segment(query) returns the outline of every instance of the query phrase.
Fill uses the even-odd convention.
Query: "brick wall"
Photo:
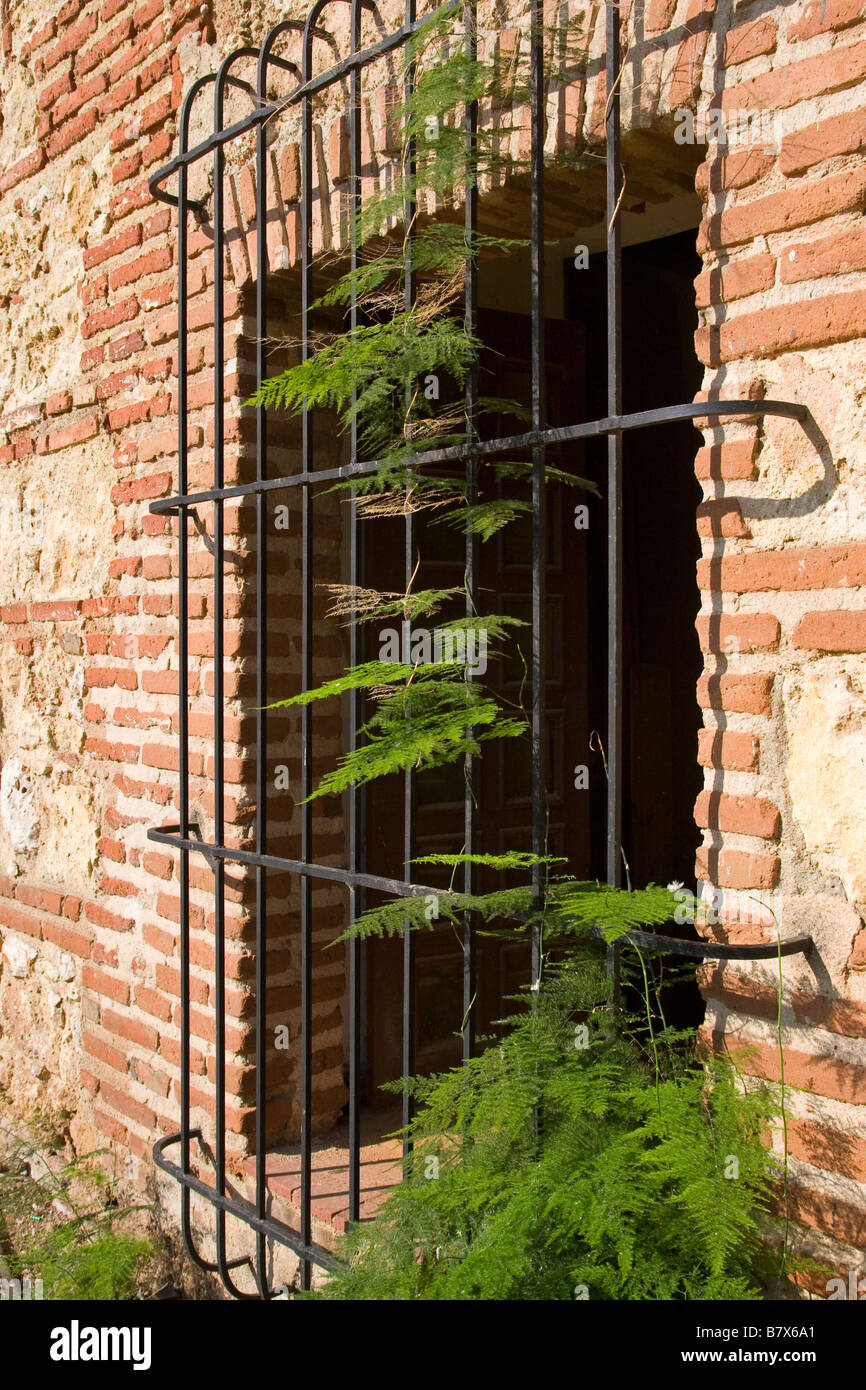
[[[147,176],[177,148],[176,115],[184,87],[239,42],[259,41],[277,13],[248,18],[242,7],[127,0],[72,0],[48,18],[43,5],[23,3],[3,28],[0,161],[0,485],[6,541],[0,565],[0,845],[1,1079],[22,1096],[67,1108],[82,1146],[115,1138],[143,1183],[154,1136],[176,1126],[178,1061],[177,860],[145,840],[147,826],[177,817],[176,547],[170,520],[149,514],[147,502],[174,489],[177,428],[176,220],[148,194]],[[862,483],[864,198],[866,20],[853,0],[795,5],[653,0],[628,20],[632,49],[623,84],[628,212],[654,187],[661,202],[684,192],[684,153],[673,138],[677,110],[772,111],[781,123],[779,147],[718,150],[698,168],[703,270],[696,283],[705,394],[803,401],[813,412],[810,434],[778,418],[709,428],[695,462],[705,499],[699,511],[703,726],[697,752],[706,780],[694,812],[705,837],[695,870],[699,880],[739,893],[738,908],[762,891],[788,934],[811,933],[819,946],[815,966],[788,960],[783,1017],[797,1216],[808,1226],[857,1248],[866,1246],[863,1142],[866,934],[863,929],[866,729],[866,492]],[[249,308],[256,277],[254,176],[249,145],[227,150],[226,478],[249,477],[251,429],[239,406],[252,384]],[[239,842],[249,830],[254,589],[247,512],[226,505],[226,656],[227,822]],[[708,1036],[719,1046],[753,1046],[744,1069],[776,1076],[774,970],[730,965],[703,971]],[[209,536],[190,530],[192,806],[206,836],[212,815],[213,614]],[[226,915],[232,1155],[245,1153],[251,1124],[251,883],[233,875]],[[209,486],[213,444],[213,247],[207,224],[190,230],[190,486]],[[275,313],[291,327],[299,240],[297,131],[291,113],[274,128],[268,243]],[[213,1105],[212,873],[192,862],[193,1101],[205,1123]],[[549,157],[599,145],[603,129],[603,15],[587,10],[588,63],[548,98]],[[326,1125],[342,1106],[342,967],[330,953],[317,962],[317,1123]],[[345,244],[346,127],[339,108],[317,112],[315,250]],[[395,152],[389,122],[395,70],[384,63],[364,110],[364,191],[387,178]],[[297,1021],[296,904],[289,887],[274,939],[273,1020]],[[274,635],[274,678],[290,675],[298,638],[292,548],[278,577],[284,624]],[[600,175],[572,177],[562,234],[599,223]],[[293,1058],[274,1058],[273,1123],[286,1132],[296,1120]],[[526,38],[522,6],[512,4],[507,27],[482,12],[482,41],[506,53]],[[726,900],[722,935],[752,940],[772,928],[745,920]],[[323,892],[316,919],[321,945],[340,923],[339,898]],[[506,219],[511,192],[485,187],[481,215]],[[317,821],[323,854],[340,854],[341,825]],[[331,761],[339,743],[339,722],[322,730],[321,762]],[[319,534],[323,563],[338,541],[337,513]],[[323,635],[317,660],[340,664],[340,643]],[[273,732],[275,761],[295,727],[287,720]],[[210,103],[201,102],[192,139],[206,135]],[[517,112],[514,152],[525,149],[527,124]],[[297,827],[287,811],[280,842],[290,846]],[[208,196],[205,173],[195,175],[190,196]]]

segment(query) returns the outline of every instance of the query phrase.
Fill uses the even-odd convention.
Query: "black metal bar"
[[[538,435],[544,430],[546,411],[544,317],[544,192],[545,86],[543,64],[543,0],[531,0],[531,62],[530,85],[531,152],[530,157],[530,334],[532,431]],[[531,705],[531,743],[532,851],[539,858],[545,854],[547,810],[547,778],[544,657],[545,653],[547,547],[545,453],[537,444],[532,451],[532,558]],[[531,985],[537,988],[541,972],[543,939],[541,925],[532,928]],[[543,865],[535,863],[531,874],[537,906],[542,904],[544,892]]]
[[[467,248],[465,267],[464,323],[467,334],[474,338],[477,333],[477,283],[476,238],[478,210],[478,160],[477,156],[478,102],[467,102],[464,118],[466,173],[464,223]],[[462,1055],[464,1062],[474,1056],[476,1035],[477,951],[475,926],[470,913],[465,913],[462,926],[463,976]],[[464,853],[471,856],[475,852],[476,830],[476,802],[478,783],[476,760],[467,754],[464,766]],[[477,611],[478,563],[478,537],[469,530],[465,543],[465,559],[466,617],[471,619]],[[464,403],[467,441],[472,446],[477,436],[477,375],[473,365],[467,377]],[[477,9],[474,2],[466,4],[464,42],[469,60],[474,63],[477,58]],[[466,454],[466,503],[471,506],[477,499],[477,462],[471,454]],[[464,892],[471,895],[475,890],[476,875],[472,862],[464,864],[463,883]],[[471,670],[467,668],[466,679],[473,679]]]
[[[311,877],[305,873],[300,880],[301,991],[300,1082],[300,1236],[305,1247],[311,1244],[311,1098],[312,1076],[312,922]],[[307,361],[311,354],[310,319],[312,292],[313,231],[312,224],[312,112],[309,92],[303,90],[310,80],[315,26],[329,0],[317,0],[307,16],[302,45],[301,154],[301,361]],[[313,553],[313,501],[309,485],[303,486],[301,499],[302,551],[301,690],[312,689],[313,609],[312,567]],[[310,706],[305,704],[301,710],[301,860],[308,863],[312,857],[312,812],[308,798],[312,790],[312,722]],[[313,470],[313,417],[305,402],[301,417],[301,446],[302,470],[309,476]],[[302,1289],[309,1289],[311,1280],[310,1260],[301,1259],[300,1280]]]
[[[409,1077],[415,1072],[416,1016],[415,984],[416,962],[415,935],[406,922],[403,935],[402,988],[402,1076]],[[414,188],[417,167],[415,140],[408,138],[404,150],[403,171],[407,193],[404,203],[405,246],[404,255],[404,309],[412,311],[416,296],[416,275],[414,266],[416,207]],[[414,853],[414,829],[415,789],[413,772],[408,768],[404,773],[403,798],[404,820],[403,854],[408,882],[409,864]],[[415,526],[411,510],[407,509],[404,525],[404,581],[407,592],[412,579],[415,562]],[[415,1113],[412,1094],[404,1090],[402,1097],[403,1151],[404,1162],[412,1149],[411,1140],[405,1131]],[[407,67],[404,80],[404,104],[410,102],[414,92],[417,66],[411,62]],[[415,17],[415,0],[406,0],[405,27],[411,28]],[[403,629],[408,635],[410,624],[406,623]]]
[[[267,494],[261,492],[256,495],[256,793],[255,834],[256,852],[264,855],[267,844],[268,743],[267,706],[268,533],[267,528]],[[255,1216],[260,1222],[266,1219],[267,1195],[266,1155],[267,1143],[266,1109],[267,1103],[267,908],[268,904],[266,866],[256,866],[255,932],[256,936],[255,1186]],[[257,248],[256,308],[256,381],[260,388],[266,376],[267,347],[268,253],[267,247],[268,161],[266,128],[261,122],[256,128],[256,226]],[[300,77],[296,64],[273,56],[271,47],[283,33],[302,29],[302,22],[288,19],[270,30],[258,54],[256,92],[258,104],[267,102],[268,67],[273,64]],[[256,478],[260,481],[267,477],[267,412],[261,407],[256,410]],[[268,1299],[266,1233],[257,1229],[255,1272],[260,1296]]]
[[[178,508],[178,657],[179,795],[180,833],[186,839],[189,834],[189,724],[188,527],[186,507]],[[181,850],[179,863],[180,893],[179,954],[181,1019],[180,1058],[181,1164],[183,1177],[190,1176],[190,949],[189,851]],[[188,280],[187,167],[184,163],[180,170],[178,196],[178,482],[180,492],[186,492],[188,473],[188,372],[187,349],[188,315]],[[182,1231],[185,1245],[197,1264],[207,1265],[196,1249],[191,1235],[190,1188],[185,1183],[182,1190]],[[182,151],[188,140],[190,108],[197,93],[205,83],[203,78],[186,93],[180,115],[180,147]]]
[[[147,830],[147,838],[172,847],[200,853],[206,858],[276,869],[302,876],[322,879],[371,890],[401,894],[406,891],[416,894],[429,894],[436,891],[428,886],[407,884],[405,880],[389,878],[312,862],[292,859],[217,846],[193,838],[182,839],[173,826]]]
[[[798,954],[811,955],[816,947],[811,936],[800,936],[781,941],[758,944],[731,945],[720,943],[692,941],[630,929],[621,939],[651,953],[662,953],[700,960],[766,960]],[[602,927],[589,927],[586,933],[595,939],[603,939],[604,932]]]
[[[632,414],[602,418],[569,426],[552,428],[420,453],[413,458],[414,465],[460,462],[468,458],[485,458],[538,446],[550,446],[660,425],[704,418],[777,416],[795,419],[804,424],[812,415],[807,406],[768,399],[760,402],[738,400],[680,404]],[[224,498],[247,495],[260,491],[302,486],[312,482],[336,482],[377,472],[382,466],[381,460],[355,461],[338,467],[313,471],[304,471],[259,483],[225,488],[218,494]],[[172,512],[180,505],[192,506],[213,500],[216,494],[212,489],[190,494],[158,499],[149,504],[149,511],[156,513]]]
[[[214,843],[221,846],[225,840],[224,659],[224,527],[223,500],[218,494],[214,499],[213,544],[214,571],[213,590],[214,675],[213,679],[214,813]],[[224,156],[222,144],[214,149],[213,226],[214,376],[214,483],[217,494],[224,485],[225,410],[224,239]],[[214,1001],[215,1023],[215,1161],[218,1194],[225,1195],[226,1177],[225,910],[225,861],[221,857],[214,861]],[[219,68],[214,89],[214,130],[222,129],[225,88],[230,78],[230,65],[244,57],[258,58],[258,50],[244,47],[228,55]],[[225,1209],[218,1205],[216,1234],[217,1262],[222,1280],[236,1297],[253,1297],[234,1287],[227,1265]]]
[[[360,1213],[360,1108],[361,996],[360,941],[352,936],[348,946],[348,1038],[349,1068],[348,1155],[349,1221],[358,1221]],[[361,207],[361,67],[351,68],[349,111],[350,182],[349,205],[350,227],[350,270],[354,276],[358,269]],[[362,793],[356,785],[348,792],[348,868],[355,872],[364,861]],[[361,587],[364,573],[363,540],[355,495],[350,502],[349,584]],[[348,743],[351,753],[357,749],[361,722],[361,692],[353,689],[349,697]],[[355,54],[360,47],[361,8],[357,0],[352,1],[350,29],[351,54]],[[350,667],[362,661],[362,634],[356,621],[350,627]],[[356,287],[353,281],[350,310],[349,332],[356,333],[360,323]],[[349,922],[354,923],[359,912],[359,888],[353,884],[348,891]],[[358,421],[353,409],[350,442],[352,457],[358,454]],[[357,399],[357,393],[353,391],[353,408]]]
[[[623,603],[621,562],[622,534],[622,435],[619,429],[607,434],[607,547],[608,557],[607,628],[607,779],[606,871],[608,883],[619,887],[622,880],[622,681],[623,677],[622,616]],[[614,0],[607,0],[605,69],[607,102],[605,121],[606,157],[606,255],[607,405],[610,418],[620,417],[622,410],[621,287],[621,228],[620,205],[622,187],[620,113],[620,7]],[[607,966],[614,979],[614,999],[619,997],[619,947],[615,944],[608,947]]]

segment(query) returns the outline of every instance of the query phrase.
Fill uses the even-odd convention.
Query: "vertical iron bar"
[[[178,221],[178,468],[181,493],[188,487],[188,365],[186,353],[188,326],[188,165],[184,162],[179,170]],[[179,585],[178,602],[179,624],[179,790],[181,835],[189,836],[189,732],[188,533],[187,510],[183,505],[179,509]],[[189,850],[180,850],[180,931],[179,935],[181,1016],[180,1075],[182,1171],[185,1176],[191,1175],[190,1148],[190,957]],[[196,1246],[191,1227],[191,1189],[183,1184],[181,1207],[182,1232],[185,1246],[194,1262],[203,1269],[216,1272],[218,1265],[202,1257]],[[189,145],[189,128],[192,105],[199,91],[217,77],[210,75],[196,80],[187,92],[181,109],[179,147],[181,155],[185,155]]]
[[[181,838],[189,838],[189,747],[188,532],[187,509],[182,505],[178,510],[178,625],[179,739],[179,821]],[[178,479],[180,495],[186,494],[188,486],[188,372],[187,349],[188,319],[188,230],[187,221],[188,167],[184,161],[179,169],[178,190]],[[180,1054],[181,1058],[180,1093],[182,1169],[184,1176],[190,1175],[190,1029],[189,850],[180,850],[180,930],[179,935],[181,1020]],[[182,1220],[185,1243],[191,1249],[190,1206],[190,1188],[182,1185]],[[194,94],[191,90],[181,111],[180,150],[184,155],[188,142],[189,113]]]
[[[415,964],[416,950],[415,935],[406,922],[404,926],[403,948],[402,1017],[402,1073],[405,1078],[414,1074],[416,1013],[415,1004]],[[404,159],[404,176],[407,195],[404,200],[405,245],[404,252],[404,307],[408,312],[415,304],[416,278],[413,260],[416,205],[413,190],[416,171],[416,152],[414,138],[410,138],[406,144]],[[410,860],[414,852],[415,790],[413,772],[408,768],[404,775],[404,841],[403,845],[406,882],[411,879]],[[407,510],[404,525],[404,582],[407,590],[412,577],[414,566],[415,528],[412,512]],[[415,78],[415,63],[407,65],[404,86],[404,100],[408,103],[413,95]],[[404,1127],[410,1123],[414,1112],[413,1097],[405,1090],[402,1099],[402,1122]],[[415,0],[406,0],[405,23],[413,23],[415,16]],[[404,1133],[403,1147],[404,1159],[409,1155],[411,1145]],[[402,632],[407,633],[410,625],[404,622]]]
[[[607,749],[608,775],[607,804],[607,882],[617,887],[621,882],[622,826],[622,681],[623,677],[621,548],[622,544],[622,434],[617,432],[608,436],[607,502],[608,556],[608,684]],[[621,290],[621,222],[619,203],[622,185],[620,138],[620,14],[618,5],[608,0],[606,11],[606,216],[607,406],[609,416],[622,413]],[[606,960],[618,992],[619,948],[609,946]]]
[[[214,739],[214,842],[222,847],[224,840],[224,635],[223,508],[221,498],[214,500],[213,543],[214,578],[213,583],[214,680],[213,693]],[[214,226],[214,483],[214,488],[224,487],[224,413],[225,403],[224,370],[224,157],[222,145],[214,150],[213,220]],[[225,1195],[226,1166],[225,1097],[225,862],[218,858],[214,865],[215,928],[215,1125],[216,1184],[219,1195]],[[225,1212],[217,1209],[217,1261],[223,1278],[227,1277],[226,1261]],[[215,88],[214,130],[222,129],[225,63],[220,71]]]
[[[477,154],[478,102],[467,102],[464,119],[466,172],[464,222],[466,242],[464,321],[467,334],[475,337],[477,328],[477,276],[475,239],[478,205],[478,165]],[[471,913],[465,913],[463,921],[463,997],[462,1054],[464,1062],[473,1056],[475,1047],[477,952],[475,931]],[[475,803],[477,791],[476,760],[467,755],[464,768],[464,853],[471,855],[475,849]],[[475,534],[467,530],[465,550],[466,617],[471,619],[477,612],[476,598],[478,563],[478,542]],[[477,382],[474,366],[467,377],[464,403],[468,442],[476,438]],[[470,2],[465,9],[465,47],[470,61],[475,62],[477,55],[476,5]],[[477,462],[469,455],[466,462],[466,486],[467,504],[472,506],[477,496]],[[464,865],[463,890],[466,894],[474,893],[476,876],[472,863]],[[467,669],[467,680],[473,677]]]
[[[349,1221],[358,1221],[360,1210],[360,1034],[361,1012],[360,987],[360,942],[353,936],[349,943],[348,981],[349,1051]],[[349,139],[350,147],[350,269],[354,276],[359,264],[359,235],[358,220],[361,210],[361,70],[353,67],[350,83]],[[363,864],[361,792],[355,784],[349,788],[348,866],[353,872]],[[350,504],[350,586],[363,584],[363,542],[354,492]],[[357,746],[361,715],[360,691],[352,691],[349,698],[349,748],[354,752]],[[359,0],[352,0],[351,19],[351,54],[359,50],[361,9]],[[350,627],[350,667],[360,664],[362,641],[359,625],[356,620]],[[359,325],[357,290],[353,282],[350,309],[350,332],[355,333]],[[358,914],[360,890],[352,885],[349,889],[349,921],[354,922]],[[358,422],[353,413],[350,434],[350,449],[353,461],[358,455]],[[353,390],[352,401],[354,407],[356,394]]]
[[[267,853],[267,779],[268,765],[267,718],[267,588],[268,566],[267,496],[261,492],[256,494],[256,790],[255,843],[257,855]],[[267,895],[266,868],[256,866],[255,935],[256,965],[255,1182],[255,1214],[262,1219],[266,1215],[267,1197],[266,1161],[267,1049]],[[256,287],[256,386],[260,390],[266,375],[267,291],[268,269],[267,246],[267,149],[266,126],[259,124],[256,134],[256,216],[257,264]],[[267,414],[261,405],[256,410],[256,481],[267,477]],[[267,1298],[266,1239],[260,1232],[256,1239],[256,1273],[260,1296]],[[267,45],[260,52],[257,75],[257,93],[260,103],[267,99]]]
[[[533,430],[544,429],[546,412],[544,337],[544,178],[545,94],[543,64],[543,0],[531,0],[531,88],[530,107],[531,129],[530,283],[531,305],[531,409]],[[532,459],[532,630],[531,659],[532,851],[537,857],[545,854],[546,832],[546,760],[545,681],[546,526],[545,448],[535,447]],[[536,987],[541,975],[542,931],[538,924],[532,930],[531,984]],[[541,907],[544,889],[543,865],[533,866],[532,879],[536,906]]]
[[[312,1014],[311,947],[312,925],[311,878],[305,874],[300,879],[301,984],[300,1131],[300,1235],[305,1247],[311,1239],[311,1097],[312,1075]],[[311,99],[308,93],[301,98],[301,319],[301,361],[307,361],[311,355],[310,318],[312,295],[312,120]],[[302,594],[301,691],[312,689],[313,593],[312,579],[313,539],[313,501],[309,484],[302,485]],[[308,799],[312,790],[312,724],[310,704],[301,706],[301,858],[304,863],[312,862],[312,809]],[[304,402],[301,419],[301,467],[306,473],[313,469],[313,415]],[[313,29],[326,0],[319,0],[308,15],[303,40],[302,83],[311,77]],[[311,1262],[305,1258],[300,1261],[300,1281],[302,1289],[310,1288]]]
[[[224,153],[222,144],[214,149],[213,241],[214,369],[214,490],[224,488],[225,412],[225,301]],[[225,847],[224,654],[224,529],[223,496],[214,498],[213,554],[214,564],[213,598],[214,668],[214,844]],[[225,859],[217,858],[214,864],[215,925],[214,930],[215,1096],[215,1159],[217,1192],[224,1197],[226,1185],[225,941]],[[214,92],[214,131],[223,129],[225,86],[230,83],[247,87],[228,75],[231,65],[241,57],[258,57],[257,50],[247,48],[234,51],[222,63],[217,74]],[[236,1298],[253,1298],[237,1289],[228,1271],[239,1263],[249,1263],[244,1259],[227,1261],[225,1209],[218,1208],[216,1231],[217,1265],[223,1282]]]

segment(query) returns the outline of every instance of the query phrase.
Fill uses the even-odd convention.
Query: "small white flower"
[[[675,893],[684,889],[684,884],[679,881],[673,881],[667,884],[667,890],[672,893]]]

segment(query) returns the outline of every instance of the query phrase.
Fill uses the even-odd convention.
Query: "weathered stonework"
[[[147,506],[174,489],[177,429],[177,250],[174,214],[151,198],[146,178],[175,152],[181,93],[237,45],[259,42],[286,7],[216,3],[207,17],[189,0],[70,0],[50,13],[39,0],[21,0],[3,30],[0,72],[0,901],[0,1082],[22,1099],[69,1110],[82,1143],[116,1140],[144,1185],[154,1137],[176,1127],[178,1061],[177,862],[145,839],[147,826],[171,819],[177,807],[176,553],[171,523]],[[704,836],[697,877],[743,895],[768,892],[784,934],[811,933],[818,958],[786,960],[784,1029],[798,1220],[849,1247],[866,1249],[866,1155],[861,1144],[866,1090],[866,840],[866,509],[864,349],[866,13],[862,1],[654,0],[624,9],[629,51],[622,87],[627,238],[692,226],[696,192],[701,201],[698,347],[706,395],[769,397],[807,404],[816,425],[808,435],[789,419],[708,428],[695,467],[702,485],[699,631],[706,665],[697,693],[705,720],[698,751],[706,785],[695,811]],[[547,144],[558,237],[601,245],[604,196],[599,171],[557,172],[557,157],[600,146],[605,106],[603,5],[586,8],[587,61],[567,86],[549,92]],[[250,140],[227,149],[227,474],[240,476],[248,462],[249,426],[239,407],[252,385],[250,299],[257,274]],[[226,507],[226,542],[238,561],[226,570],[228,821],[239,835],[250,816],[251,538],[245,512]],[[755,1044],[744,1068],[777,1078],[775,965],[732,965],[704,970],[708,1032],[719,1045]],[[228,897],[230,1155],[237,1169],[250,1144],[250,880],[241,875]],[[208,486],[213,436],[213,246],[205,228],[190,230],[190,485]],[[193,814],[212,825],[212,559],[204,538],[190,532]],[[297,123],[291,111],[273,129],[268,261],[290,324],[299,251]],[[212,875],[193,870],[193,1104],[206,1125],[213,1106]],[[315,251],[346,249],[346,141],[343,111],[325,102],[316,113]],[[343,1105],[343,967],[324,952],[317,962],[316,1125],[327,1126]],[[772,111],[778,118],[779,149],[694,149],[674,141],[677,110]],[[386,178],[395,154],[387,116],[396,69],[387,62],[364,110],[364,191]],[[481,5],[480,41],[502,53],[527,40],[526,4]],[[287,896],[277,1008],[297,1018],[296,902]],[[293,1062],[274,1077],[276,1123],[296,1122]],[[480,214],[507,228],[513,189],[485,188]],[[322,946],[340,925],[339,895],[323,892],[316,924]],[[288,568],[283,669],[293,661],[292,567]],[[775,930],[734,918],[722,929],[734,939],[757,939]],[[196,105],[190,139],[209,134],[210,102]],[[320,747],[324,764],[340,744],[337,720]],[[189,195],[206,199],[210,178],[200,165]],[[340,643],[325,636],[320,658],[340,665]],[[517,111],[514,153],[526,148],[527,120]],[[340,538],[337,519],[320,540],[326,558]],[[342,825],[317,824],[337,855]],[[333,34],[345,40],[345,7],[335,6]],[[384,6],[385,23],[402,19],[402,6]],[[226,120],[245,108],[232,92]]]

